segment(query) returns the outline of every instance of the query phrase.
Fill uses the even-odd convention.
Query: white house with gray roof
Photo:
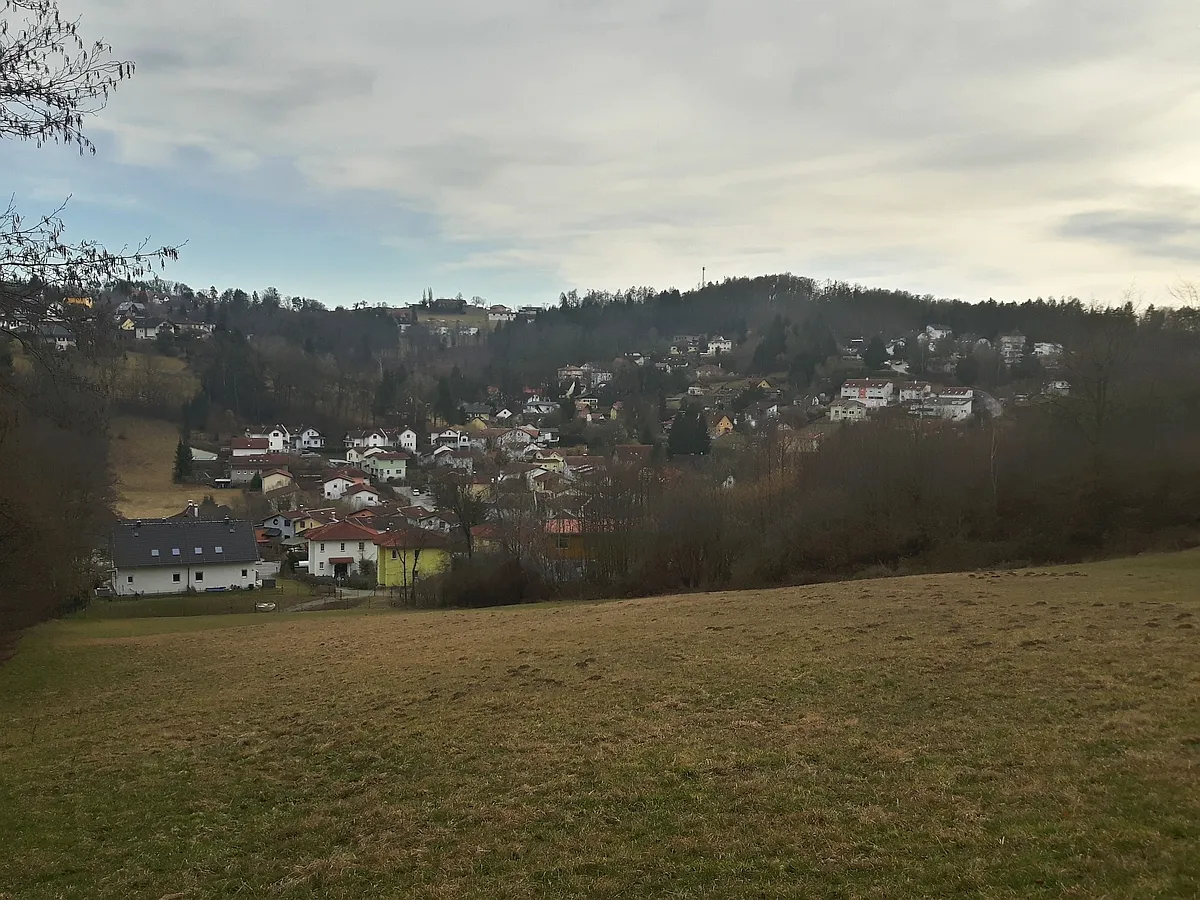
[[[259,556],[254,530],[250,522],[231,520],[207,520],[191,518],[124,521],[116,526],[110,537],[111,581],[113,591],[120,596],[183,593],[191,589],[199,592],[254,588],[258,585],[257,566]]]

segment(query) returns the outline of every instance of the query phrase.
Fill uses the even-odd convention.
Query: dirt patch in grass
[[[927,576],[794,589],[460,612],[311,614],[215,619],[61,622],[33,632],[0,677],[0,894],[15,897],[599,897],[1192,897],[1200,890],[1199,647],[1192,623],[1200,613],[1199,553],[1023,573]]]

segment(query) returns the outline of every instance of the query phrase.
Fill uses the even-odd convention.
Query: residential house
[[[112,567],[110,578],[113,591],[120,596],[182,593],[188,591],[222,591],[232,589],[253,589],[257,584],[258,547],[253,526],[249,522],[234,520],[211,520],[189,517],[167,519],[123,521],[110,534],[109,554]]]
[[[514,428],[504,430],[494,438],[494,444],[498,449],[513,450],[530,444],[538,437],[538,430],[534,428]]]
[[[261,475],[261,489],[264,494],[282,488],[288,487],[294,485],[294,480],[289,470],[276,468],[266,472]]]
[[[215,327],[213,323],[193,320],[175,321],[174,327],[177,334],[186,335],[190,335],[196,338],[203,339],[211,336]]]
[[[257,456],[240,456],[232,459],[230,463],[229,477],[233,485],[247,485],[253,482],[256,477],[261,478],[265,473],[275,469],[280,469],[288,464],[289,459],[286,455],[278,454],[262,454]]]
[[[395,432],[384,428],[373,428],[356,430],[348,432],[344,439],[344,444],[347,449],[353,448],[363,450],[374,448],[390,448],[396,446],[397,436]]]
[[[718,412],[711,414],[708,418],[708,431],[710,438],[715,439],[733,433],[735,426],[733,421],[730,416],[722,412]]]
[[[589,389],[595,390],[613,380],[614,375],[610,368],[602,364],[596,363],[586,363],[581,368],[588,383]]]
[[[536,450],[531,456],[527,457],[532,463],[556,474],[563,474],[565,469],[565,458],[563,454],[557,451]]]
[[[408,453],[392,451],[381,451],[373,453],[363,460],[362,467],[367,472],[377,481],[382,483],[403,482],[407,479],[407,465],[410,457]]]
[[[466,417],[479,417],[485,419],[490,418],[493,411],[491,407],[486,404],[478,403],[461,403],[460,408]]]
[[[361,484],[369,484],[370,480],[367,472],[357,469],[343,468],[332,472],[323,480],[323,496],[330,500],[341,500],[350,489]]]
[[[432,300],[429,304],[429,309],[435,312],[454,314],[460,314],[464,313],[466,305],[466,300],[460,296],[453,298],[439,298]]]
[[[433,432],[430,437],[431,444],[434,448],[445,447],[452,449],[469,449],[472,443],[472,433],[464,429],[458,428],[450,428],[440,432]]]
[[[1047,383],[1044,390],[1046,394],[1064,397],[1069,396],[1070,392],[1070,381],[1063,379],[1057,379]]]
[[[867,418],[868,409],[865,403],[859,400],[853,399],[840,398],[830,403],[830,420],[834,422],[860,422]]]
[[[720,335],[714,335],[708,339],[706,356],[713,356],[730,353],[733,349],[733,341]]]
[[[38,335],[47,343],[53,345],[56,351],[63,352],[76,347],[77,343],[75,336],[71,331],[59,324],[52,324],[38,329]]]
[[[923,381],[900,384],[899,399],[901,403],[917,403],[924,402],[932,395],[933,391],[932,385],[928,382]]]
[[[487,317],[489,322],[501,322],[506,323],[513,322],[516,318],[516,313],[503,305],[494,305],[489,308]]]
[[[549,415],[559,411],[559,405],[550,401],[540,400],[536,400],[527,402],[524,409],[526,415],[538,417]]]
[[[474,526],[471,530],[472,542],[476,552],[491,553],[499,553],[503,546],[503,533],[500,525],[490,522]]]
[[[400,526],[387,530],[375,538],[377,558],[377,582],[379,586],[393,588],[410,589],[422,579],[449,570],[452,544],[445,535],[426,529]]]
[[[270,452],[270,443],[268,438],[262,437],[246,437],[244,438],[233,438],[230,442],[231,455],[234,459],[241,457],[259,457]]]
[[[325,435],[315,427],[302,425],[292,435],[292,443],[293,449],[301,451],[314,451],[324,449],[326,445]]]
[[[343,521],[307,531],[304,535],[308,548],[309,574],[321,577],[346,578],[356,569],[361,570],[363,563],[375,563],[377,559],[377,548],[375,542],[380,533],[375,530],[353,522]]]
[[[1000,336],[998,340],[998,349],[1003,360],[1008,365],[1015,365],[1023,358],[1026,344],[1026,337],[1018,332]]]
[[[149,319],[139,319],[134,321],[133,332],[136,340],[156,340],[160,333],[173,333],[173,326],[163,319],[151,318]]]
[[[892,381],[877,379],[850,379],[843,384],[840,391],[840,398],[847,400],[856,400],[864,405],[868,409],[876,409],[892,404],[895,400],[895,385]]]
[[[728,378],[729,374],[719,366],[707,364],[697,367],[694,373],[695,378],[702,381],[709,381],[724,378]]]
[[[913,407],[910,411],[912,415],[927,418],[936,418],[952,421],[965,421],[970,419],[974,412],[974,389],[967,387],[942,388],[936,395]]]
[[[489,417],[475,416],[470,418],[465,422],[463,427],[471,431],[482,432],[492,427]]]
[[[276,513],[264,519],[257,524],[259,528],[274,530],[278,532],[282,540],[292,540],[299,534],[296,530],[297,518],[305,514],[301,511],[285,511]]]
[[[351,508],[355,510],[360,510],[366,507],[378,506],[382,501],[382,496],[377,489],[367,484],[360,483],[348,488],[343,495],[342,499],[350,504]]]
[[[138,301],[126,300],[118,304],[115,310],[115,314],[118,318],[131,317],[145,317],[147,310],[146,304]]]
[[[548,540],[547,550],[551,558],[564,561],[583,562],[586,558],[586,548],[581,524],[578,518],[568,515],[562,515],[548,520],[543,527]]]
[[[1045,342],[1035,342],[1033,345],[1033,354],[1040,359],[1055,359],[1062,356],[1063,352],[1063,345],[1059,343]]]

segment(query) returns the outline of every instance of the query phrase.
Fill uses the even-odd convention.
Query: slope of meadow
[[[54,623],[32,633],[0,678],[0,896],[13,898],[404,897],[1194,897],[1200,894],[1200,641],[1200,552],[998,575],[940,575],[765,591],[461,612],[365,613]]]
[[[179,512],[190,500],[199,501],[212,490],[200,486],[175,484],[172,479],[175,452],[179,436],[178,427],[162,420],[129,416],[121,416],[114,419],[111,425],[110,459],[117,478],[117,510],[126,518],[170,515]]]

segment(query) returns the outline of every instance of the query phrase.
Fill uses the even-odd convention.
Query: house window
[[[558,536],[556,539],[556,545],[558,549],[563,550],[569,549],[570,544],[568,536]]]
[[[181,555],[181,552],[179,548],[173,548],[172,551],[172,556],[173,556],[177,557]]]
[[[340,542],[340,551],[344,552],[346,546],[344,542]]]
[[[173,583],[180,583],[181,579],[180,573],[173,573]]]
[[[241,577],[246,578],[244,577],[248,577],[248,570],[246,569],[242,569],[241,572]]]
[[[359,542],[358,545],[358,550],[361,554],[364,551],[365,547],[365,542]]]
[[[203,551],[201,547],[198,546],[194,548],[194,553],[197,555],[201,555]]]
[[[161,552],[157,549],[152,549],[151,552],[151,556],[155,558],[159,557]]]
[[[325,552],[326,548],[325,543],[321,543],[320,546],[320,550],[321,552]]]
[[[201,571],[196,571],[194,574],[194,580],[197,582],[202,582],[205,574]]]
[[[215,553],[219,554],[223,554],[223,547],[221,546],[217,546],[213,549],[215,549]]]
[[[391,557],[394,561],[395,560],[399,558],[398,550],[392,548],[391,553]]]
[[[325,568],[325,564],[323,561],[319,563],[319,569],[323,570]]]
[[[127,583],[132,584],[134,580],[134,576],[128,576],[127,579]]]

